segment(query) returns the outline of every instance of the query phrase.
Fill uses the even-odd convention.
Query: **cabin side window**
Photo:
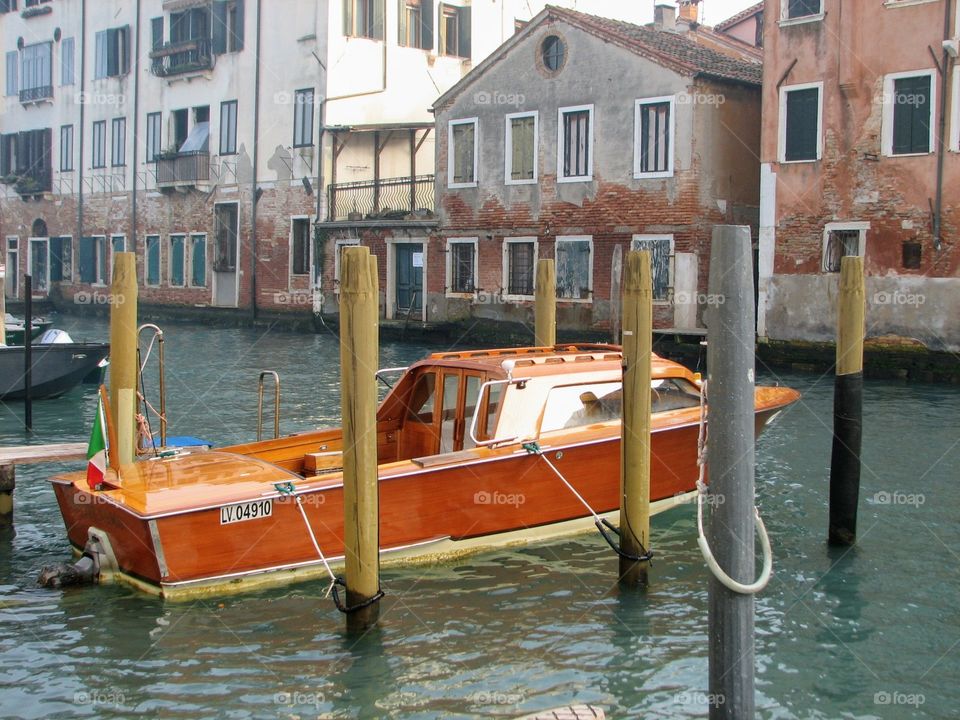
[[[622,401],[620,382],[610,382],[558,387],[551,390],[547,398],[540,432],[546,432],[559,429],[578,427],[620,418]]]
[[[673,410],[700,406],[700,394],[697,387],[685,379],[681,378],[670,378],[666,379],[656,379],[652,381],[652,413],[664,412]]]
[[[428,372],[420,375],[415,384],[408,403],[408,419],[416,420],[425,424],[433,424],[436,393],[436,373]]]

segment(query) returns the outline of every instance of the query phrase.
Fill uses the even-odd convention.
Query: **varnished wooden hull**
[[[260,488],[232,498],[229,502],[272,498],[271,516],[232,524],[221,524],[220,509],[224,499],[208,505],[138,507],[119,494],[88,492],[80,473],[53,480],[70,541],[77,549],[85,546],[91,529],[109,535],[120,575],[148,589],[171,597],[226,590],[273,578],[276,583],[323,570],[295,500],[273,488],[274,483],[293,482],[322,552],[335,563],[343,556],[343,479],[337,474],[305,479],[275,463],[257,460],[256,470],[263,476]],[[380,465],[380,540],[382,553],[408,556],[440,547],[446,552],[496,545],[498,541],[542,536],[557,528],[584,529],[593,525],[586,510],[540,457],[514,445],[481,450],[428,464],[413,461],[391,462]],[[619,424],[607,423],[550,434],[539,439],[541,450],[599,513],[614,511],[619,505]],[[655,423],[652,438],[651,498],[654,510],[663,509],[696,488],[697,409],[689,409]],[[772,415],[798,397],[792,390],[758,406],[757,433]],[[171,468],[170,497],[185,484]],[[229,453],[212,453],[226,463],[234,456]]]

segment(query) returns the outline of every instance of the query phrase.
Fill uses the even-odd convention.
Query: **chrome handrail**
[[[383,383],[388,388],[394,387],[381,376],[390,373],[402,373],[409,369],[409,365],[404,367],[383,368],[377,371],[375,375],[376,379]]]
[[[483,447],[513,442],[517,440],[517,436],[481,441],[476,438],[476,430],[477,420],[480,410],[483,405],[484,392],[494,385],[503,385],[522,384],[527,382],[527,378],[517,379],[509,378],[502,380],[493,380],[484,382],[480,387],[478,392],[477,401],[471,421],[469,432],[471,439],[477,447]]]
[[[164,349],[164,333],[160,327],[151,323],[145,323],[137,328],[138,346],[141,333],[145,330],[153,330],[153,336],[147,349],[146,355],[142,360],[139,370],[141,388],[143,383],[142,379],[144,369],[152,352],[153,342],[157,341],[158,359],[159,411],[153,411],[158,415],[160,423],[160,447],[166,447],[167,425],[167,419],[165,397],[165,372]],[[143,400],[144,406],[144,414],[145,418],[151,409],[144,396]]]

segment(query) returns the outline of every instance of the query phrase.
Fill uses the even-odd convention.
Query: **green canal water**
[[[509,718],[574,702],[601,706],[609,718],[700,717],[707,715],[707,573],[695,542],[695,507],[683,506],[654,518],[653,537],[658,556],[647,593],[617,590],[617,560],[596,535],[478,555],[443,566],[386,569],[380,628],[359,640],[345,636],[342,620],[319,581],[258,593],[179,604],[165,603],[114,585],[50,592],[33,584],[41,565],[68,556],[62,521],[44,477],[58,468],[20,468],[16,493],[16,538],[0,540],[0,717],[157,717]],[[960,523],[960,389],[888,382],[867,382],[859,543],[848,551],[830,551],[825,544],[832,387],[830,377],[758,371],[761,382],[778,380],[803,391],[803,401],[784,413],[758,442],[757,497],[775,548],[775,576],[756,604],[758,717],[769,718],[956,718],[960,704]],[[261,369],[277,369],[283,381],[282,432],[338,423],[338,346],[333,336],[172,324],[166,328],[171,431],[226,444],[255,436],[256,376]],[[95,401],[92,389],[80,389],[61,399],[35,404],[35,435],[23,435],[20,404],[0,405],[0,445],[86,439]],[[57,323],[81,339],[106,339],[104,321],[63,317]],[[423,355],[425,346],[384,343],[382,365],[400,366]]]

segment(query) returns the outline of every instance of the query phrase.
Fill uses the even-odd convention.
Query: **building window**
[[[213,270],[220,272],[232,272],[236,270],[237,260],[237,244],[239,219],[238,204],[233,203],[215,205],[215,227],[216,255]]]
[[[213,3],[212,34],[213,53],[218,54],[236,52],[244,48],[244,0],[217,0]]]
[[[0,15],[8,12],[15,12],[17,9],[17,0],[0,0]]]
[[[344,35],[350,37],[360,37],[378,40],[385,40],[384,30],[385,0],[343,0]]]
[[[358,239],[348,238],[350,239],[340,239],[335,241],[334,270],[334,278],[335,292],[339,294],[340,270],[342,263],[342,256],[343,250],[347,247],[356,246],[360,244]]]
[[[516,299],[528,299],[534,295],[535,268],[537,259],[537,243],[535,238],[513,238],[504,241],[503,250],[503,286],[506,291],[506,295]]]
[[[19,252],[18,245],[20,239],[16,236],[6,236],[6,281],[5,292],[7,297],[16,298],[19,296],[19,279],[20,275],[18,266]]]
[[[20,101],[27,101],[52,97],[52,42],[44,42],[26,46],[21,50],[20,65]]]
[[[885,155],[909,155],[930,153],[934,145],[934,121],[933,114],[935,89],[933,81],[935,71],[931,70],[920,73],[902,73],[887,75],[884,80],[883,149]]]
[[[148,286],[159,286],[160,282],[160,267],[161,247],[159,235],[149,235],[146,237],[145,254],[145,284]]]
[[[439,54],[448,56],[470,58],[472,53],[471,20],[470,7],[460,7],[445,3],[439,3]]]
[[[10,51],[5,54],[6,96],[17,96],[19,87],[18,80],[18,51]]]
[[[477,262],[478,242],[476,238],[447,239],[447,293],[451,295],[473,295],[477,289]]]
[[[592,249],[593,245],[591,236],[582,237],[557,237],[555,248],[556,278],[556,289],[557,297],[561,299],[587,301],[591,300],[592,294],[592,272],[593,264]]]
[[[206,234],[193,234],[190,240],[190,262],[191,266],[190,283],[191,287],[206,287]]]
[[[308,275],[310,271],[310,259],[311,241],[310,222],[309,218],[294,218],[292,222],[291,243],[291,274],[296,275]]]
[[[61,86],[67,86],[73,85],[75,81],[75,39],[72,37],[62,39],[60,48],[61,56]]]
[[[97,32],[95,36],[95,58],[94,79],[119,76],[125,74],[129,71],[130,40],[130,30],[129,25]]]
[[[169,236],[169,284],[174,287],[181,287],[185,286],[185,266],[186,268],[185,246],[186,236],[181,234]]]
[[[825,226],[823,236],[823,246],[821,270],[827,273],[840,273],[842,257],[863,255],[864,249],[866,232],[869,227],[869,223],[863,222],[854,223],[829,223]]]
[[[543,64],[546,70],[552,73],[556,73],[563,67],[566,57],[566,47],[564,42],[557,35],[549,35],[544,40],[541,46],[541,55]]]
[[[558,112],[558,182],[588,181],[592,180],[593,126],[593,105],[561,108]]]
[[[294,108],[295,113],[294,122],[294,147],[312,146],[314,91],[311,87],[310,89],[296,90]]]
[[[106,120],[102,121],[95,121],[92,125],[93,138],[92,151],[92,168],[104,168],[106,165],[105,143],[106,137]]]
[[[145,161],[149,163],[156,161],[158,155],[161,151],[161,112],[149,113],[146,118],[146,152]]]
[[[640,251],[648,251],[651,255],[652,296],[654,301],[664,302],[669,300],[673,286],[673,260],[674,241],[672,235],[633,235],[630,249]]]
[[[434,6],[432,0],[398,0],[399,24],[399,44],[403,46],[428,50],[433,49],[434,22],[433,17],[433,10]]]
[[[113,119],[112,124],[112,142],[111,165],[116,167],[125,165],[125,141],[126,119],[122,117]]]
[[[821,133],[822,111],[821,105],[822,83],[781,87],[780,96],[780,162],[816,161],[821,157]]]
[[[237,111],[238,101],[234,100],[221,103],[220,125],[220,146],[219,151],[220,155],[229,155],[236,154],[237,150]]]
[[[55,282],[62,282],[73,283],[72,240],[72,236],[50,237],[49,251],[50,259],[50,281]]]
[[[73,125],[65,125],[61,127],[60,142],[60,171],[74,171],[73,158]]]
[[[822,14],[822,0],[782,0],[783,4],[783,19],[793,19],[819,15]]]
[[[80,265],[80,279],[83,283],[99,285],[105,284],[108,275],[107,270],[107,241],[105,236],[83,237],[80,243],[79,261]]]
[[[637,100],[635,107],[635,178],[648,178],[669,177],[673,175],[674,98],[670,96]]]
[[[518,184],[537,183],[538,134],[538,113],[534,112],[506,114],[505,180],[506,184]]]
[[[461,187],[475,187],[477,183],[477,172],[476,161],[478,154],[478,118],[467,119],[450,121],[448,127],[448,187],[454,188]]]
[[[902,242],[902,266],[904,269],[917,270],[921,269],[922,263],[922,245],[918,242]]]

